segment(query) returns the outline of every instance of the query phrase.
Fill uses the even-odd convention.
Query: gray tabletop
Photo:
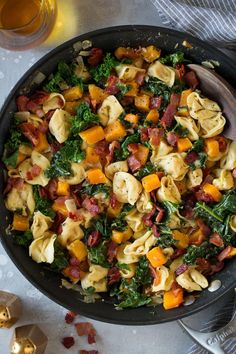
[[[96,345],[88,345],[85,338],[77,337],[75,346],[68,351],[60,343],[62,337],[69,335],[76,335],[73,327],[65,325],[64,318],[66,310],[49,300],[25,279],[8,257],[0,243],[0,289],[14,293],[20,296],[23,301],[24,313],[17,325],[36,323],[47,333],[50,340],[45,354],[65,353],[78,354],[78,349],[98,349],[100,354],[134,354],[179,354],[186,353],[193,344],[192,340],[186,335],[176,322],[152,326],[134,327],[113,325],[92,321],[98,333],[98,339]],[[74,36],[99,28],[124,24],[145,24],[161,26],[161,22],[156,9],[149,0],[58,0],[59,6],[59,14],[56,27],[46,43],[37,48],[23,52],[11,52],[0,48],[0,106],[2,105],[10,90],[21,76],[42,56],[57,45]],[[200,326],[228,299],[224,299],[208,309],[188,319],[189,323]],[[1,329],[0,334],[0,354],[9,354],[9,344],[13,329],[7,330]],[[79,321],[86,320],[85,318],[79,317]],[[235,55],[230,53],[231,57]]]

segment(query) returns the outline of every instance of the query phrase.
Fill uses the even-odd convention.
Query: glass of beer
[[[49,35],[53,28],[56,18],[57,11],[56,0],[0,0],[0,46],[10,50],[25,50],[36,46],[43,42]]]

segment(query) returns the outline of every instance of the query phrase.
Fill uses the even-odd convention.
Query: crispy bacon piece
[[[80,265],[80,261],[75,257],[71,257],[69,261],[70,265],[72,266],[79,267]]]
[[[36,164],[34,164],[29,171],[28,170],[26,174],[27,180],[32,180],[36,177],[41,173],[42,168]]]
[[[94,216],[96,216],[99,212],[99,210],[100,212],[99,207],[97,203],[97,200],[93,197],[89,197],[87,196],[82,202],[82,207],[83,207],[87,210]]]
[[[187,155],[186,154],[185,161],[187,164],[191,164],[197,160],[199,156],[197,152],[193,151],[191,153],[190,151]]]
[[[151,191],[150,195],[151,193],[151,197],[154,203],[157,203],[157,199],[155,191]]]
[[[117,85],[119,81],[119,78],[115,76],[112,75],[108,77],[105,90],[104,91],[108,94],[112,95],[116,95],[120,90]]]
[[[182,289],[180,285],[175,281],[172,283],[171,289],[175,296],[178,296],[179,292],[183,290]]]
[[[38,130],[43,133],[47,133],[49,126],[47,121],[44,121],[38,126]]]
[[[108,154],[109,152],[109,146],[105,139],[95,144],[94,150],[95,148],[95,153],[101,157]]]
[[[165,210],[163,208],[156,206],[156,211],[157,209],[158,213],[156,217],[156,222],[160,223],[162,220],[165,214]]]
[[[47,195],[49,199],[54,200],[57,198],[57,189],[58,181],[55,179],[51,179],[47,185],[46,184],[45,188],[47,192]],[[67,196],[66,198],[68,198]],[[64,200],[65,202],[65,199]]]
[[[139,160],[134,156],[136,155],[130,155],[127,159],[128,165],[130,169],[133,173],[137,171],[142,165]]]
[[[209,226],[206,224],[205,223],[201,218],[197,218],[199,219],[196,219],[196,223],[199,228],[201,229],[202,233],[205,237],[207,237],[211,234],[211,230]]]
[[[176,66],[176,72],[180,81],[182,81],[185,74],[186,73],[186,69],[184,64],[179,64],[179,62]]]
[[[164,136],[164,132],[163,129],[159,128],[149,128],[148,131],[148,135],[150,139],[151,144],[152,144],[156,146],[158,146],[160,143],[161,138]]]
[[[76,313],[72,311],[69,311],[65,316],[65,321],[67,324],[71,324],[74,320],[76,316]]]
[[[138,72],[135,77],[135,80],[139,86],[143,85],[145,77],[145,73],[141,72]]]
[[[140,138],[142,142],[148,141],[149,137],[148,130],[148,128],[141,128],[140,131]]]
[[[150,109],[159,109],[162,103],[163,98],[161,97],[163,96],[153,96],[155,97],[151,97],[150,100],[150,106],[149,104]]]
[[[167,138],[166,136],[168,144],[174,147],[177,145],[178,137],[178,135],[176,133],[172,132],[168,132],[167,134]]]
[[[211,263],[207,260],[205,258],[199,257],[196,260],[197,267],[203,274],[208,275],[211,271]]]
[[[176,276],[177,276],[183,273],[188,269],[188,265],[184,263],[180,265],[175,271]]]
[[[217,232],[214,232],[210,237],[209,242],[213,244],[218,247],[223,247],[224,245],[223,239],[221,237]]]
[[[202,190],[201,189],[195,193],[196,197],[198,201],[202,201],[206,203],[210,203],[214,202],[214,200],[211,195],[210,195],[206,193]]]
[[[88,58],[88,63],[92,66],[96,66],[102,61],[103,57],[103,50],[100,48],[92,48],[90,52],[90,54]]]
[[[70,266],[68,267],[67,267],[69,271],[70,276],[76,279],[80,279],[80,269],[78,267],[74,266]]]
[[[184,207],[182,213],[183,216],[189,219],[191,219],[193,216],[193,209],[196,203],[196,198],[194,194],[192,193],[190,194],[186,194],[183,198],[184,204],[183,202]]]
[[[210,269],[211,269],[210,273],[208,274],[211,275],[221,271],[224,267],[224,262],[222,261],[220,261],[215,264],[211,265]]]
[[[222,136],[221,136],[217,138],[217,140],[219,144],[219,148],[220,152],[224,152],[225,151],[227,146],[227,142],[225,138]]]
[[[199,85],[199,81],[194,71],[191,71],[187,72],[184,76],[184,80],[187,85],[188,86],[195,90],[198,85]]]
[[[40,105],[31,100],[29,100],[26,105],[27,112],[28,111],[30,111],[32,113],[36,113],[37,111],[37,110],[41,109]]]
[[[40,105],[41,105],[48,99],[50,94],[44,91],[37,91],[30,97],[30,101],[32,101],[37,104]]]
[[[60,234],[62,231],[62,223],[64,222],[65,218],[65,216],[58,212],[56,212],[56,215],[55,215],[53,223],[50,229],[52,231],[56,233],[56,234]]]
[[[88,343],[91,344],[95,343],[96,341],[96,331],[94,327],[91,323],[87,322],[79,322],[81,323],[76,323],[75,325],[77,332],[78,335],[81,336],[87,335],[88,337]]]
[[[123,96],[121,100],[120,101],[121,105],[124,107],[132,105],[134,101],[134,97],[128,96]]]
[[[217,257],[218,261],[221,262],[229,255],[232,250],[232,246],[228,246],[223,250],[221,251]]]
[[[16,98],[16,103],[18,111],[27,111],[27,104],[29,100],[30,99],[26,96],[23,95],[19,96]]]
[[[15,178],[11,177],[8,177],[7,182],[7,184],[3,192],[3,194],[5,194],[9,193],[12,189],[13,187],[17,189],[17,190],[21,190],[22,189],[24,185],[24,181],[23,179],[19,177]]]
[[[171,255],[170,259],[173,260],[179,257],[180,256],[181,256],[186,253],[186,249],[176,249],[172,255]]]
[[[68,349],[72,347],[75,343],[75,342],[73,337],[65,337],[62,339],[62,343],[64,347]]]
[[[162,126],[166,129],[171,127],[174,121],[174,116],[177,110],[178,105],[180,100],[180,95],[176,93],[172,93],[170,97],[170,102],[166,108],[166,109],[162,117],[160,122]]]
[[[128,151],[134,154],[135,153],[139,150],[139,144],[137,143],[130,143],[132,144],[128,144],[127,149],[128,147]]]
[[[118,244],[111,240],[107,243],[107,258],[109,263],[112,263],[114,259],[116,256]]]
[[[21,123],[19,126],[24,136],[35,146],[39,143],[39,130],[31,123]]]
[[[153,224],[152,227],[153,235],[158,238],[159,236],[160,238],[160,233],[158,229],[157,225]]]
[[[119,269],[120,268],[114,267],[113,267],[108,270],[108,276],[107,274],[108,280],[108,285],[111,285],[119,281],[121,277],[121,275]]]
[[[93,231],[89,236],[88,239],[87,244],[89,247],[93,247],[97,246],[100,241],[102,235],[101,234],[98,230]]]
[[[202,186],[206,184],[207,183],[212,184],[214,177],[211,175],[207,173],[206,176],[204,172],[205,177],[204,175],[204,179],[202,183]]]
[[[110,199],[110,205],[112,209],[115,209],[118,201],[117,201],[115,193],[111,192]]]
[[[152,220],[151,220],[155,213],[156,209],[157,208],[153,207],[152,211],[148,213],[145,214],[142,219],[144,224],[147,226],[152,227],[154,223]]]

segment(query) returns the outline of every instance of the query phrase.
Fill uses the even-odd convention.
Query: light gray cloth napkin
[[[154,5],[157,9],[164,25],[170,26],[181,31],[191,34],[199,38],[213,43],[219,46],[235,48],[236,46],[236,0],[151,0]]]

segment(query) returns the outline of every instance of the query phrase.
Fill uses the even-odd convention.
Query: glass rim
[[[40,0],[41,2],[39,10],[35,16],[27,23],[22,26],[18,27],[5,28],[1,26],[1,23],[0,26],[0,30],[3,31],[9,32],[14,31],[25,29],[35,21],[41,12],[42,10],[42,8],[46,0]]]

